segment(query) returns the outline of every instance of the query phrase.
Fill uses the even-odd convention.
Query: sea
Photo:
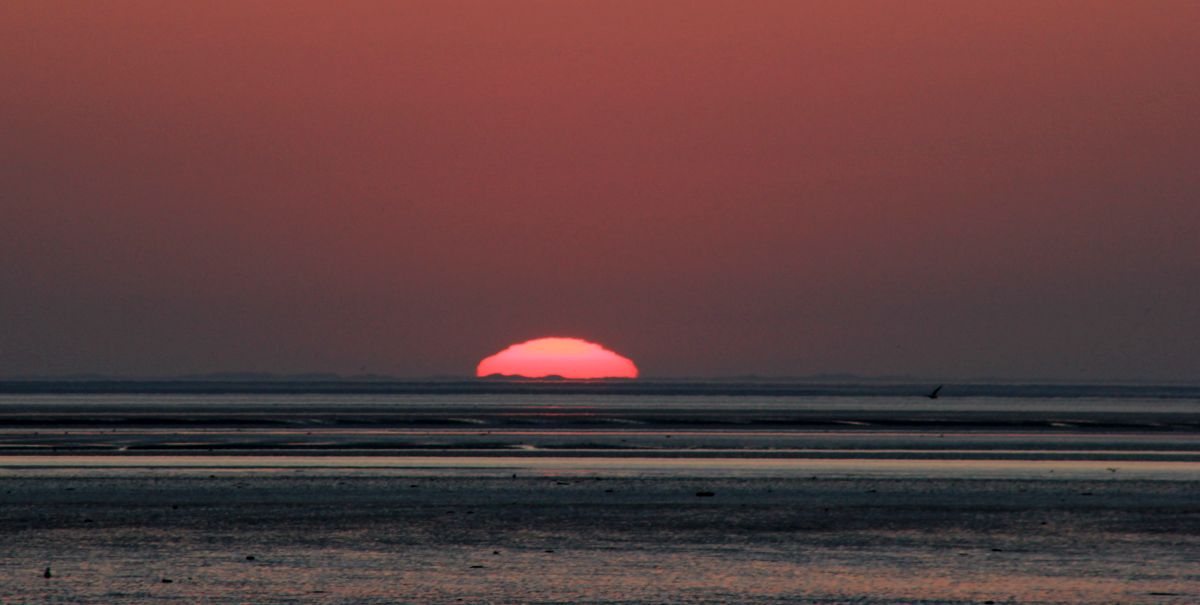
[[[318,603],[1200,603],[1200,385],[947,384],[931,398],[935,384],[821,383],[754,381],[478,381],[395,382],[33,381],[0,384],[0,603]]]

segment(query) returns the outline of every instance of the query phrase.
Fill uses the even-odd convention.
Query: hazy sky
[[[682,1],[174,2],[13,0],[0,3],[0,376],[93,372],[149,376],[228,370],[374,372],[408,376],[472,373],[478,360],[514,342],[550,335],[587,337],[635,360],[645,376],[853,373],[1161,380],[1200,377],[1200,2],[812,2]]]

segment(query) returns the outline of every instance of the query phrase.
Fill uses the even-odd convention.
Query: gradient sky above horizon
[[[554,334],[595,340],[634,359],[644,376],[799,375],[834,372],[945,377],[1186,380],[1200,378],[1200,10],[1198,2],[747,2],[743,1],[61,2],[27,0],[0,6],[0,376],[88,373],[147,376],[224,371],[382,373],[400,376],[471,375],[479,358],[517,342]]]

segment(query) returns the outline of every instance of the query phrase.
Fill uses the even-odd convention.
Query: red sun
[[[542,378],[555,375],[571,379],[636,378],[639,371],[631,360],[609,350],[598,344],[575,338],[550,337],[537,339],[513,345],[482,360],[477,367],[477,376],[482,377],[491,375],[518,376],[528,378]]]

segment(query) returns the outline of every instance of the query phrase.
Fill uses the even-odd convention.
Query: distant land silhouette
[[[478,377],[471,374],[445,374],[413,377],[374,373],[341,374],[333,372],[278,373],[266,372],[224,371],[217,372],[155,376],[88,373],[55,375],[51,374],[0,376],[0,383],[33,382],[124,382],[253,383],[382,383],[543,381],[556,382],[673,383],[717,383],[822,384],[964,385],[1102,385],[1119,386],[1123,385],[1176,386],[1200,385],[1200,379],[1179,381],[1161,381],[1127,378],[1085,382],[1064,378],[1014,378],[995,376],[981,376],[956,379],[943,376],[919,376],[896,374],[868,375],[849,373],[822,373],[803,375],[770,375],[746,374],[723,376],[660,376],[646,375],[636,379],[614,378],[575,380],[553,375],[537,379],[497,374]],[[930,393],[927,387],[921,394]]]
[[[694,379],[602,379],[592,380],[442,377],[435,379],[363,379],[353,376],[330,378],[325,374],[310,374],[245,378],[247,374],[233,374],[240,379],[233,380],[223,374],[187,379],[34,379],[0,380],[0,395],[29,394],[247,394],[270,395],[313,394],[432,395],[440,394],[553,395],[591,394],[612,396],[840,397],[897,397],[912,398],[913,403],[930,398],[929,381],[858,380],[854,381]],[[1093,397],[1123,398],[1200,399],[1200,385],[1174,384],[1111,384],[948,382],[949,391],[938,399],[978,397],[1021,397],[1066,398]]]

